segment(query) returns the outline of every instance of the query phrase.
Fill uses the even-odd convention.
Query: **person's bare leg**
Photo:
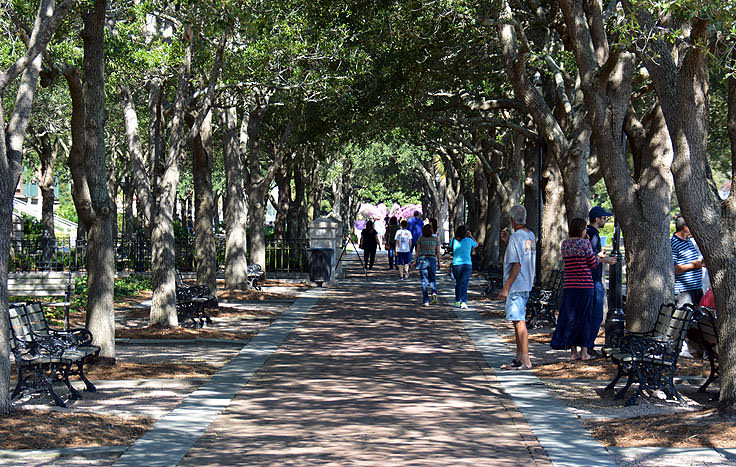
[[[581,357],[580,356],[578,352],[577,346],[572,346],[571,348],[570,359],[571,361],[576,360],[577,360]]]
[[[528,344],[528,333],[525,320],[520,320],[518,321],[513,321],[514,325],[517,342],[517,357],[525,367],[530,367],[532,366],[529,355]]]
[[[581,360],[590,360],[591,358],[590,354],[588,352],[588,348],[586,347],[581,347],[581,357],[580,355]]]

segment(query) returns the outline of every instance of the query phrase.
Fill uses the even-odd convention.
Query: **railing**
[[[87,243],[83,238],[73,242],[66,238],[57,239],[49,236],[35,236],[27,235],[21,239],[10,238],[11,249],[9,267],[10,272],[53,270],[68,270],[77,271],[86,269]],[[308,271],[308,241],[298,242],[266,242],[266,271],[294,273]],[[141,233],[132,237],[120,237],[115,242],[115,256],[116,270],[122,271],[128,270],[142,272],[151,270],[151,249],[150,240]],[[183,272],[196,271],[197,263],[194,236],[175,240],[175,264],[177,269]],[[216,264],[219,269],[224,269],[225,255],[225,236],[217,235],[216,240]]]
[[[73,242],[76,238],[77,229],[78,227],[76,223],[54,214],[54,230],[61,233],[69,235]],[[17,212],[31,216],[37,219],[40,219],[39,215],[40,207],[36,207],[20,199],[14,198],[13,201],[13,209]]]
[[[291,242],[273,241],[266,244],[266,272],[304,272],[308,270],[308,259],[309,241]]]

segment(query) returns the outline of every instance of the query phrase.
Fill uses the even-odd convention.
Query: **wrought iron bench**
[[[718,338],[718,326],[714,310],[710,308],[702,307],[700,309],[704,316],[698,322],[697,326],[705,348],[705,352],[709,360],[710,366],[710,373],[704,384],[699,387],[699,392],[706,392],[707,388],[719,375],[719,368],[718,359],[719,355]]]
[[[627,381],[624,387],[615,394],[615,399],[622,399],[632,384],[637,382],[637,391],[625,401],[625,406],[635,405],[638,396],[646,390],[661,390],[669,397],[673,397],[684,405],[684,401],[676,389],[674,379],[678,357],[688,329],[692,322],[702,316],[700,309],[692,305],[687,305],[678,308],[673,304],[661,305],[654,328],[645,333],[629,332],[624,333],[616,347],[605,347],[601,351],[617,365],[617,373],[613,380],[605,387],[604,392],[615,391],[615,386],[621,377],[626,376]]]
[[[14,357],[17,375],[17,383],[10,398],[14,398],[26,391],[47,391],[58,406],[65,407],[65,402],[54,392],[53,383],[61,380],[69,390],[72,400],[81,399],[81,394],[70,384],[69,375],[77,375],[84,382],[86,391],[95,392],[96,388],[84,375],[84,365],[88,357],[99,355],[100,347],[92,344],[92,335],[88,330],[81,328],[70,329],[65,331],[50,328],[47,321],[41,304],[37,302],[11,304],[8,309],[11,328],[11,351]]]
[[[262,290],[261,287],[260,282],[264,280],[265,274],[260,265],[255,263],[247,266],[247,272],[248,288],[260,291]]]
[[[526,322],[527,328],[531,329],[537,327],[541,322],[546,322],[554,326],[556,325],[555,310],[559,308],[559,303],[562,293],[564,274],[563,270],[554,270],[551,274],[549,280],[540,287],[533,288],[526,306]]]
[[[495,266],[491,265],[484,273],[484,277],[487,279],[487,284],[483,292],[485,296],[495,299],[498,295],[500,291],[503,286],[503,268],[500,266]]]
[[[185,286],[176,288],[176,306],[179,322],[184,323],[190,320],[195,327],[202,327],[206,324],[211,325],[212,321],[206,312],[207,308],[217,307],[218,302],[216,297],[211,295],[209,287],[205,285],[198,285],[194,286]]]

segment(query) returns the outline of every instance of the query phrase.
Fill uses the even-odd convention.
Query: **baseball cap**
[[[589,217],[590,219],[594,219],[600,217],[609,217],[613,216],[613,213],[606,211],[603,207],[599,206],[594,206],[589,212]]]

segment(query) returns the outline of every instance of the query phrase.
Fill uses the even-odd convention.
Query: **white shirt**
[[[410,231],[402,228],[403,229],[398,230],[395,236],[396,244],[396,251],[402,253],[409,252],[411,251],[412,235]]]

